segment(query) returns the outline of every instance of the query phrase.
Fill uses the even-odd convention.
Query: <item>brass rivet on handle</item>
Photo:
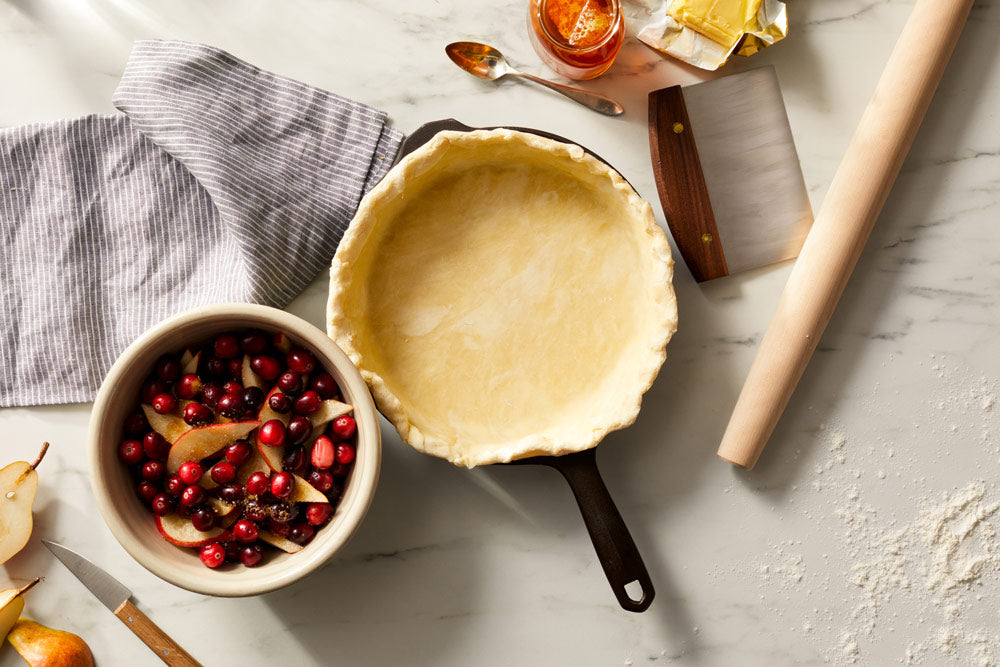
[[[701,240],[703,244],[708,244],[712,243],[714,239],[713,238],[712,234],[708,233],[703,233],[701,236]]]
[[[672,129],[675,134],[681,134],[684,130],[684,126],[681,122],[676,122],[672,124]]]

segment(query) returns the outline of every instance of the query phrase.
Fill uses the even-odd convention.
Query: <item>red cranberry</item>
[[[181,503],[178,503],[175,508],[175,512],[179,517],[184,518],[190,518],[193,508],[187,506]]]
[[[151,403],[154,398],[158,395],[169,391],[169,387],[166,382],[157,378],[149,381],[143,385],[140,393],[142,401],[146,403]]]
[[[282,373],[282,368],[280,362],[272,356],[259,355],[251,358],[251,369],[264,380],[271,381],[275,380]]]
[[[149,482],[156,482],[161,480],[164,478],[166,471],[164,464],[160,461],[156,460],[149,460],[142,467],[141,472],[142,478]]]
[[[347,443],[342,442],[337,444],[336,449],[336,462],[342,464],[347,465],[351,463],[355,460],[356,453],[354,447]]]
[[[270,532],[283,537],[287,535],[291,527],[290,523],[278,521],[269,518],[268,523],[268,529]]]
[[[144,480],[137,485],[137,492],[140,498],[149,503],[156,497],[159,492],[156,486],[148,481]]]
[[[220,414],[231,419],[237,419],[244,413],[244,407],[241,393],[226,393],[218,400],[217,408]]]
[[[276,412],[282,414],[288,413],[292,407],[292,400],[289,395],[278,392],[273,394],[272,394],[268,400],[268,404],[271,409]]]
[[[183,418],[186,423],[193,426],[205,425],[214,421],[214,414],[207,406],[200,403],[193,402],[188,404],[184,409],[183,414]]]
[[[255,472],[247,479],[246,486],[246,492],[251,495],[258,496],[268,492],[270,489],[270,479],[266,472]]]
[[[304,448],[296,446],[288,448],[282,459],[282,466],[284,470],[297,474],[303,473],[308,463],[307,457]]]
[[[258,437],[261,443],[267,446],[274,447],[278,447],[284,445],[286,434],[286,429],[284,423],[277,419],[273,419],[266,422],[260,427]]]
[[[214,379],[222,379],[227,374],[228,368],[228,363],[226,360],[216,357],[207,359],[204,365],[204,371],[207,376]]]
[[[187,486],[180,476],[176,474],[169,477],[166,481],[165,485],[168,493],[176,497],[181,495],[184,489]]]
[[[289,443],[295,445],[299,445],[303,443],[307,440],[313,429],[312,423],[307,417],[301,416],[297,416],[290,420],[287,427],[287,435],[289,439]]]
[[[165,459],[169,453],[170,445],[160,434],[154,431],[149,431],[143,438],[143,449],[145,453],[149,458],[158,460]]]
[[[321,470],[329,469],[334,463],[336,458],[335,444],[330,438],[324,435],[319,437],[314,441],[311,453],[311,462],[314,467]]]
[[[329,499],[334,503],[340,497],[343,492],[344,488],[344,484],[342,479],[335,479],[332,487],[326,494]]]
[[[135,438],[140,436],[147,431],[149,427],[148,422],[144,414],[140,413],[133,413],[127,417],[124,423],[124,434],[129,437]]]
[[[320,526],[325,524],[332,517],[334,510],[333,506],[329,503],[311,503],[307,506],[305,515],[308,523],[313,526]]]
[[[165,493],[159,493],[153,498],[151,503],[154,514],[161,516],[167,515],[173,512],[175,504],[174,499],[169,495]]]
[[[292,474],[288,472],[279,472],[272,477],[270,489],[273,496],[282,499],[291,496],[295,485],[295,480]]]
[[[315,533],[315,529],[307,523],[297,523],[289,530],[288,539],[300,545],[306,545],[313,537]]]
[[[342,415],[334,420],[332,424],[331,429],[335,436],[342,440],[350,439],[356,432],[356,423],[353,417],[349,415]]]
[[[263,404],[264,394],[260,388],[256,387],[249,387],[243,390],[242,397],[243,402],[247,409],[252,410],[257,410]]]
[[[226,555],[226,560],[230,562],[239,562],[239,552],[242,548],[243,544],[236,541],[231,541],[224,544],[223,545]]]
[[[215,526],[217,518],[215,511],[207,507],[201,507],[192,512],[191,519],[193,526],[198,530],[204,532],[210,530]]]
[[[241,353],[240,340],[234,334],[223,334],[215,338],[213,345],[214,352],[216,356],[224,359],[228,359],[236,357]]]
[[[229,359],[227,363],[228,377],[230,381],[240,382],[242,379],[242,372],[243,366],[241,357],[234,359]]]
[[[291,370],[301,374],[307,374],[313,371],[315,367],[315,359],[313,355],[307,351],[300,348],[294,348],[286,356],[286,361],[287,365]]]
[[[344,477],[348,474],[350,470],[350,466],[347,464],[337,462],[329,470],[330,473],[336,477]]]
[[[177,400],[172,394],[166,393],[162,393],[155,396],[152,401],[152,406],[155,412],[159,414],[166,414],[171,412],[177,407]]]
[[[211,543],[201,548],[199,556],[205,567],[214,568],[218,567],[225,562],[226,554],[225,548],[220,543]]]
[[[267,518],[267,514],[265,506],[257,500],[248,500],[244,505],[244,512],[243,517],[248,520],[254,522],[263,521]]]
[[[292,503],[279,502],[267,506],[267,512],[269,517],[277,522],[289,523],[296,518],[298,511],[297,506]]]
[[[243,388],[242,384],[239,382],[234,380],[230,380],[223,384],[223,390],[225,394],[237,394],[242,396]]]
[[[254,330],[244,333],[241,342],[242,351],[246,354],[253,356],[258,355],[265,351],[268,345],[268,340],[266,336],[263,332]]]
[[[169,382],[175,381],[180,376],[181,370],[181,366],[178,360],[174,357],[167,355],[163,355],[158,361],[155,367],[155,371],[158,377],[162,380]]]
[[[203,488],[197,485],[192,485],[185,488],[181,496],[181,502],[184,506],[193,507],[202,503],[205,499],[206,494]]]
[[[144,457],[143,445],[138,440],[130,439],[122,442],[119,447],[119,456],[127,465],[134,465],[140,463]]]
[[[236,539],[242,542],[254,542],[258,537],[259,531],[257,525],[250,520],[241,519],[234,524],[232,528],[233,534]]]
[[[239,466],[246,462],[251,456],[252,452],[252,448],[250,444],[247,440],[237,440],[225,448],[224,453],[226,460],[234,466]]]
[[[239,552],[239,559],[242,564],[247,567],[253,567],[259,564],[259,563],[263,557],[263,552],[260,546],[256,545],[245,545]]]
[[[287,394],[297,395],[303,388],[301,375],[294,371],[287,371],[278,378],[276,383],[277,387]]]
[[[300,395],[295,401],[293,406],[293,410],[296,414],[303,415],[312,415],[320,409],[321,400],[318,393],[311,390],[307,390]]]
[[[320,492],[325,493],[333,487],[334,481],[333,475],[328,470],[314,470],[307,476],[307,481]]]
[[[222,500],[232,503],[240,501],[244,496],[243,486],[238,483],[234,483],[221,486],[218,491],[218,497]]]
[[[190,373],[181,377],[175,388],[177,395],[180,398],[189,400],[194,399],[201,393],[203,386],[201,378],[196,373]]]
[[[198,483],[202,477],[204,472],[202,466],[197,462],[193,461],[189,461],[184,463],[180,466],[177,474],[184,483],[188,485],[193,485]]]
[[[215,408],[218,404],[218,402],[224,394],[221,385],[214,383],[208,383],[203,386],[201,393],[201,401],[210,408]]]
[[[313,376],[310,381],[309,388],[318,393],[321,399],[326,400],[334,398],[338,392],[338,387],[332,376],[328,373],[324,372],[320,372]]]
[[[234,466],[227,461],[220,461],[211,468],[211,478],[219,484],[227,484],[233,481],[236,476],[236,470]]]

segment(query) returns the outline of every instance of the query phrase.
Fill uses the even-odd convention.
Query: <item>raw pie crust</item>
[[[407,443],[421,451],[469,467],[544,454],[562,454],[595,446],[608,432],[630,425],[665,358],[665,346],[676,329],[676,303],[671,282],[673,265],[669,245],[649,206],[616,172],[575,146],[510,130],[443,132],[406,157],[364,198],[332,261],[328,333],[360,369],[379,407]]]

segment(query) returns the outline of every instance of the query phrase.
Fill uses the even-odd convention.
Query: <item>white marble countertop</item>
[[[637,616],[617,608],[569,491],[552,470],[526,468],[466,471],[411,451],[386,425],[382,479],[371,513],[346,551],[321,572],[281,592],[250,599],[211,599],[163,583],[131,560],[102,523],[90,492],[84,454],[89,405],[0,410],[3,462],[33,457],[42,439],[54,444],[41,470],[34,535],[73,545],[133,589],[138,605],[205,665],[255,664],[478,665],[543,664],[572,665],[749,665],[849,663],[991,664],[1000,657],[996,610],[1000,601],[1000,547],[989,523],[1000,496],[1000,440],[993,401],[1000,377],[1000,261],[1000,118],[1000,3],[978,0],[910,155],[822,342],[756,471],[739,472],[714,457],[725,423],[790,268],[788,263],[700,286],[677,264],[680,330],[635,426],[607,438],[598,455],[605,479],[641,550],[658,592],[651,609]],[[447,42],[470,37],[494,44],[530,73],[546,74],[527,42],[523,0],[488,3],[453,0],[286,1],[2,0],[0,9],[0,127],[112,110],[110,99],[134,38],[161,37],[212,43],[258,65],[384,108],[405,133],[426,121],[450,116],[472,125],[512,124],[546,129],[580,141],[613,163],[659,211],[649,160],[645,103],[648,90],[698,79],[699,72],[661,57],[630,37],[611,72],[587,86],[622,100],[626,116],[606,119],[549,92],[516,82],[485,83],[459,72],[442,53]],[[792,0],[790,35],[784,42],[726,70],[773,63],[777,70],[814,208],[818,206],[913,2]],[[3,581],[45,576],[25,612],[43,623],[84,635],[102,665],[156,665],[159,661],[35,541],[0,571]],[[288,309],[322,326],[327,279],[322,275]],[[977,479],[985,481],[954,514],[965,529],[929,530],[950,520],[933,509]],[[3,647],[0,665],[21,664],[11,647]]]

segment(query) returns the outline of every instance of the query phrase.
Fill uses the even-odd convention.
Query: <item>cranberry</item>
[[[242,544],[237,541],[231,541],[224,544],[226,556],[226,560],[232,562],[239,562],[239,553],[243,546]]]
[[[315,529],[307,523],[298,523],[289,530],[288,539],[300,545],[306,545],[313,537],[315,533]]]
[[[288,394],[296,395],[302,390],[302,381],[299,373],[292,371],[285,371],[277,380],[276,384],[279,389]]]
[[[264,394],[260,388],[256,387],[249,387],[243,390],[242,397],[243,402],[247,409],[252,410],[257,410],[263,404]]]
[[[251,521],[242,518],[233,525],[232,530],[234,537],[238,540],[245,543],[254,541],[258,538],[259,532],[257,525]]]
[[[204,371],[210,378],[221,379],[225,376],[228,370],[228,362],[218,357],[213,357],[206,360],[204,367]]]
[[[237,440],[225,448],[224,453],[226,460],[234,466],[239,466],[246,462],[251,456],[252,452],[252,448],[250,444],[247,440]]]
[[[203,386],[201,378],[196,373],[190,373],[181,377],[176,385],[175,389],[178,397],[184,399],[195,399],[201,393]]]
[[[295,401],[293,406],[293,410],[296,414],[303,415],[312,415],[320,409],[321,400],[318,393],[311,390],[307,390],[300,395]]]
[[[290,420],[287,427],[287,434],[290,444],[297,445],[304,443],[312,432],[313,428],[312,422],[306,417],[302,416],[297,416]]]
[[[248,500],[245,504],[243,517],[252,522],[263,521],[267,518],[267,514],[265,506],[257,500]]]
[[[210,408],[214,408],[217,406],[220,399],[224,394],[221,385],[214,383],[208,383],[203,386],[201,393],[201,399],[204,404]]]
[[[227,461],[222,461],[212,466],[210,473],[213,480],[219,484],[227,484],[233,481],[236,476],[236,470],[234,466]]]
[[[336,462],[342,464],[347,465],[353,462],[356,455],[355,449],[352,445],[342,442],[337,444],[336,449]]]
[[[140,436],[147,431],[149,427],[148,422],[144,414],[140,413],[133,413],[126,418],[124,422],[124,432],[126,436],[134,438]]]
[[[181,366],[178,360],[174,357],[167,355],[163,355],[157,362],[155,369],[156,375],[162,380],[169,382],[175,381],[180,376],[181,370]]]
[[[269,518],[268,523],[268,529],[270,532],[283,537],[287,535],[291,527],[290,523],[278,521]]]
[[[149,458],[158,460],[165,459],[169,453],[170,445],[160,434],[154,431],[149,431],[143,438],[143,449],[145,453]]]
[[[252,356],[261,354],[268,347],[268,340],[266,336],[262,331],[254,331],[245,332],[241,340],[241,348],[244,353]]]
[[[186,423],[193,426],[204,425],[211,423],[214,419],[214,414],[207,406],[200,403],[193,402],[188,404],[184,409],[183,414],[183,418]]]
[[[166,493],[159,493],[153,498],[151,503],[154,514],[161,516],[168,515],[174,511],[175,503],[173,498]]]
[[[258,496],[268,492],[270,489],[270,479],[266,472],[255,472],[247,479],[246,486],[246,492],[251,495]]]
[[[315,359],[313,355],[307,351],[300,348],[294,348],[286,356],[286,361],[287,365],[291,370],[301,374],[306,374],[312,372],[315,367]]]
[[[277,413],[284,414],[290,411],[292,407],[292,400],[289,395],[278,392],[273,394],[272,394],[268,400],[268,404],[271,409]]]
[[[259,564],[259,563],[263,557],[263,552],[260,546],[256,545],[245,545],[239,552],[239,559],[242,564],[247,567],[253,567]]]
[[[332,376],[328,373],[322,372],[315,375],[310,382],[310,389],[318,393],[321,399],[326,400],[334,398],[338,392],[338,387]]]
[[[307,476],[307,481],[320,492],[325,493],[331,489],[334,483],[333,475],[328,470],[314,470]]]
[[[176,497],[181,495],[184,489],[187,486],[180,476],[175,474],[167,479],[165,485],[168,493]]]
[[[181,495],[181,503],[187,507],[193,507],[202,503],[205,499],[206,494],[203,488],[197,485],[192,485],[185,488]]]
[[[280,362],[272,356],[259,355],[251,358],[251,369],[264,380],[271,381],[275,380],[282,373],[282,368]]]
[[[149,460],[142,466],[141,473],[143,479],[149,482],[156,482],[161,480],[164,478],[166,471],[164,464],[160,461],[154,460]]]
[[[342,440],[350,439],[356,432],[356,423],[353,417],[349,415],[342,415],[334,420],[332,424],[331,429],[335,436]]]
[[[180,466],[177,474],[184,483],[190,485],[197,484],[203,476],[203,467],[197,462],[193,461],[189,461],[184,463]]]
[[[296,446],[288,448],[282,459],[282,467],[283,469],[296,474],[302,474],[307,466],[308,462],[304,448]]]
[[[329,469],[335,463],[336,453],[334,443],[328,436],[320,436],[314,441],[311,453],[311,462],[314,467],[321,470]]]
[[[234,483],[221,486],[218,491],[218,497],[222,500],[232,503],[238,502],[240,500],[244,497],[244,490],[242,485],[238,483]]]
[[[206,567],[215,568],[221,565],[225,562],[226,554],[225,548],[219,543],[211,543],[201,548],[199,555],[201,560]]]
[[[266,446],[277,447],[284,445],[286,434],[286,429],[284,423],[277,419],[273,419],[266,422],[260,427],[258,437],[260,442]]]
[[[169,391],[169,387],[166,382],[157,378],[149,381],[143,385],[140,393],[142,401],[146,403],[151,403],[154,398],[158,395]]]
[[[334,509],[330,503],[311,503],[307,505],[305,516],[308,523],[313,526],[320,526],[329,521],[333,514]]]
[[[238,338],[232,334],[222,334],[215,338],[213,345],[213,349],[216,356],[225,359],[233,358],[239,355],[241,351],[240,342]]]
[[[218,400],[217,408],[220,414],[231,419],[237,419],[244,413],[244,407],[241,393],[226,393]]]
[[[172,394],[166,393],[162,393],[155,396],[152,401],[152,406],[155,412],[159,414],[166,414],[171,412],[177,407],[177,400]]]
[[[192,512],[191,519],[194,528],[203,532],[210,530],[216,525],[217,517],[215,511],[207,507],[201,507]]]
[[[350,466],[347,464],[337,462],[329,470],[330,473],[336,477],[344,477],[348,474],[350,470]]]
[[[140,498],[149,503],[156,497],[159,492],[156,486],[148,481],[143,480],[137,486],[137,492]]]
[[[143,445],[138,440],[130,439],[122,442],[119,447],[119,456],[127,465],[134,465],[140,463],[144,457]]]
[[[179,517],[184,518],[190,518],[193,508],[187,506],[181,503],[178,503],[175,508],[175,512]]]
[[[295,485],[295,480],[292,474],[288,472],[279,472],[272,477],[270,489],[273,496],[282,499],[291,496]]]
[[[237,358],[235,359],[229,359],[227,363],[228,378],[232,381],[240,382],[242,378],[242,367],[243,369],[242,359]]]
[[[223,392],[226,394],[237,394],[242,396],[243,388],[242,384],[239,382],[234,380],[230,380],[223,384]]]
[[[297,517],[298,513],[298,509],[295,504],[280,502],[269,505],[267,508],[268,516],[275,521],[285,523],[289,523]]]

